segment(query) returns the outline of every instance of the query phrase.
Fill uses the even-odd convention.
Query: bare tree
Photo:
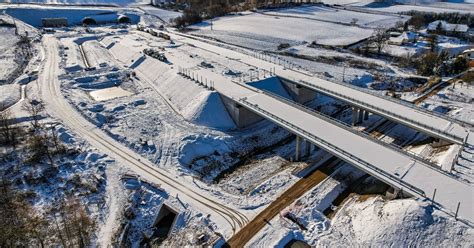
[[[48,228],[47,227],[47,222],[42,215],[35,213],[35,210],[22,194],[12,188],[11,184],[3,180],[0,183],[0,247],[32,247],[36,243],[42,247],[46,246],[44,242]]]
[[[88,215],[86,210],[79,199],[74,197],[70,197],[65,199],[60,202],[60,206],[59,213],[61,217],[62,228],[63,228],[66,235],[62,235],[67,237],[67,243],[71,246],[86,247],[90,245],[90,240],[95,230],[95,221]]]
[[[44,104],[41,100],[33,99],[28,101],[23,104],[22,108],[29,113],[32,119],[31,123],[35,132],[39,130],[41,126],[39,122],[45,109],[45,105]]]
[[[8,109],[1,112],[0,113],[0,135],[2,143],[6,144],[11,145],[14,147],[16,146],[19,132],[18,128],[14,126],[14,118],[10,110],[9,111]]]
[[[431,34],[431,35],[427,37],[427,41],[429,45],[430,49],[431,52],[435,52],[437,45],[438,36],[435,34]]]
[[[356,26],[358,22],[358,18],[352,18],[351,22],[349,23],[353,26]]]
[[[373,44],[374,42],[377,48],[377,53],[380,54],[382,50],[385,46],[389,38],[389,36],[386,29],[382,27],[378,27],[374,30],[371,41],[372,40]]]

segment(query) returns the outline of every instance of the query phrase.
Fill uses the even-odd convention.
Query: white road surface
[[[213,42],[190,36],[185,36],[175,33],[170,33],[172,38],[179,41],[189,43],[204,49],[209,50],[231,59],[238,60],[244,63],[263,69],[269,70],[274,70],[277,76],[289,79],[297,83],[303,84],[308,87],[336,98],[347,102],[354,106],[369,110],[370,112],[375,113],[400,123],[414,128],[420,131],[436,137],[448,140],[461,144],[469,132],[469,127],[465,127],[454,121],[432,114],[426,112],[419,109],[382,98],[348,86],[327,81],[307,74],[301,71],[287,69],[282,65],[260,59],[232,50],[219,46],[214,45]]]

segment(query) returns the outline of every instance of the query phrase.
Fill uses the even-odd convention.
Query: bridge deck
[[[435,200],[439,204],[451,212],[455,212],[459,201],[460,202],[459,217],[474,222],[474,194],[474,187],[463,182],[412,157],[401,151],[367,138],[350,129],[339,126],[313,113],[304,110],[253,88],[236,83],[212,70],[195,67],[195,62],[188,55],[175,52],[166,52],[167,58],[174,63],[172,70],[178,72],[179,67],[192,68],[193,73],[198,73],[215,82],[214,86],[217,91],[229,98],[233,99],[249,109],[304,138],[353,165],[386,182],[405,191],[410,192],[417,196],[431,198],[435,189],[437,190]],[[131,48],[125,49],[118,44],[109,50],[117,57],[122,56],[128,52],[132,57],[140,48]],[[185,42],[191,42],[196,46],[209,48],[207,44],[189,39]],[[149,74],[149,78],[153,78],[155,71],[151,70],[141,70],[140,66],[135,69]],[[162,66],[162,62],[147,57],[148,63],[156,63],[156,67]],[[211,46],[212,52],[221,51],[219,47]]]
[[[411,104],[374,94],[343,83],[338,84],[309,75],[302,71],[286,69],[281,65],[266,61],[274,61],[275,59],[268,56],[266,60],[256,58],[242,53],[214,45],[209,42],[204,42],[196,38],[188,38],[181,35],[170,34],[173,38],[214,52],[233,60],[238,60],[249,65],[266,70],[273,70],[277,75],[309,88],[332,96],[336,98],[350,103],[355,106],[365,109],[394,121],[411,127],[435,137],[450,141],[458,144],[462,144],[470,127],[464,127],[465,125],[455,120],[417,107]]]

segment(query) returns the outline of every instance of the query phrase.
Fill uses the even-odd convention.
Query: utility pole
[[[344,66],[343,69],[343,82],[345,82],[345,74],[346,66]]]

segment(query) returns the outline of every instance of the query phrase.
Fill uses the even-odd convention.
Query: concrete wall
[[[244,128],[256,123],[262,120],[263,118],[242,106],[231,99],[226,97],[222,95],[220,95],[223,102],[229,114],[234,121],[237,127],[242,128]]]
[[[63,27],[68,26],[68,22],[67,18],[44,18],[40,21],[42,21],[42,26],[45,27]]]
[[[316,97],[316,92],[312,90],[299,85],[295,84],[292,82],[283,78],[279,78],[285,88],[292,98],[297,102],[303,104],[308,102],[312,100]]]
[[[172,213],[176,216],[175,217],[173,224],[171,228],[173,227],[177,218],[179,214],[179,212],[164,203],[163,203],[155,219],[154,226],[155,226],[166,216],[170,213]]]

